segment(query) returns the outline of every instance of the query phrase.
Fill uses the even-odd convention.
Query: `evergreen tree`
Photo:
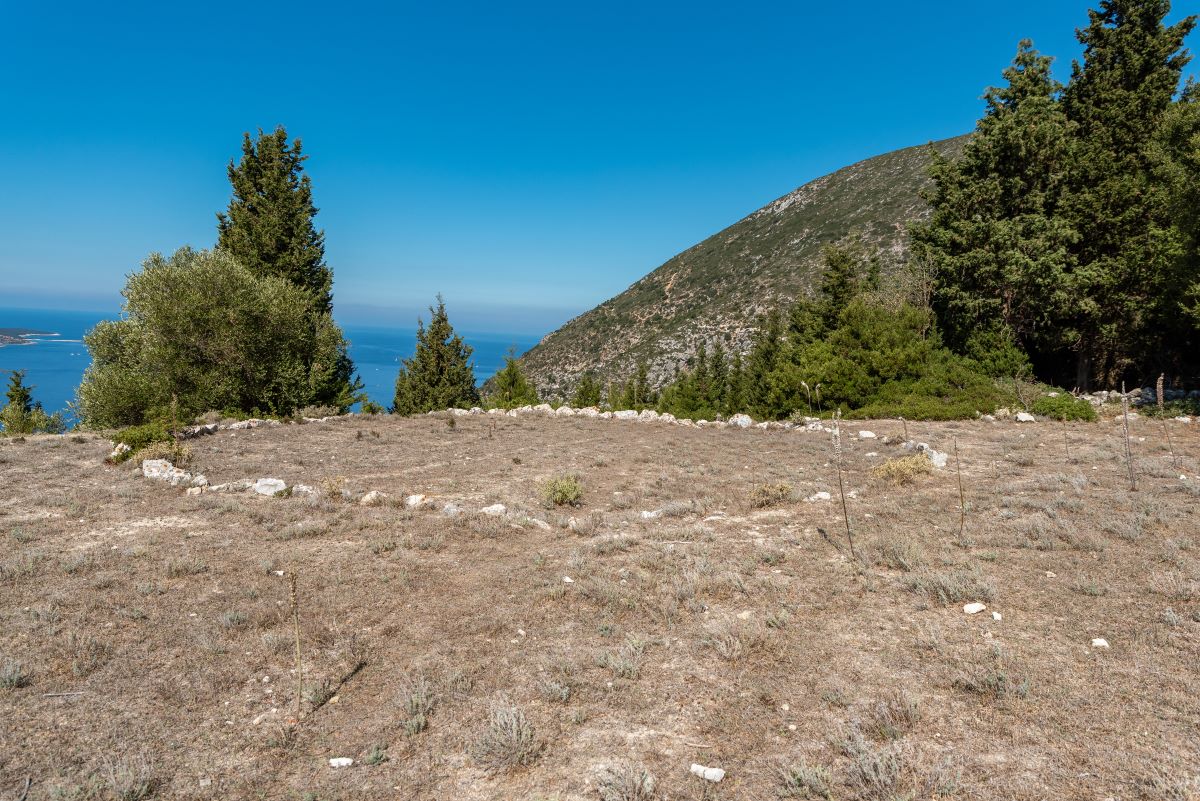
[[[46,414],[39,402],[34,401],[32,392],[33,388],[24,384],[25,370],[13,370],[9,377],[9,384],[6,394],[6,404],[0,408],[0,432],[11,436],[38,433],[62,433],[67,426],[60,411],[50,415]]]
[[[31,388],[24,385],[25,370],[13,370],[9,377],[9,384],[6,394],[6,407],[22,414],[27,414],[33,411],[35,407]]]
[[[728,392],[729,370],[725,350],[719,338],[714,344],[710,367],[710,388],[707,399],[710,406],[719,413],[725,413],[725,403]]]
[[[1066,205],[1066,213],[1079,235],[1072,248],[1073,274],[1071,290],[1076,297],[1072,322],[1076,332],[1076,385],[1086,387],[1093,376],[1113,382],[1139,362],[1143,374],[1154,374],[1158,367],[1145,362],[1161,352],[1175,349],[1169,337],[1177,305],[1171,295],[1179,283],[1179,240],[1173,236],[1169,194],[1152,172],[1152,146],[1178,89],[1182,70],[1191,58],[1182,43],[1197,21],[1193,16],[1167,27],[1163,22],[1170,9],[1169,0],[1101,0],[1098,10],[1089,11],[1090,23],[1076,34],[1084,47],[1083,63],[1076,62],[1063,98],[1066,115],[1078,128],[1078,140]]]
[[[822,297],[821,316],[826,330],[834,327],[839,316],[853,298],[857,296],[863,289],[860,260],[862,255],[860,249],[853,246],[832,244],[826,247],[823,253],[825,266],[822,276],[821,293]]]
[[[527,405],[534,405],[540,402],[535,388],[525,377],[516,358],[514,347],[505,355],[505,366],[498,371],[493,379],[494,391],[488,400],[491,405],[498,408],[511,409]]]
[[[396,383],[393,413],[407,415],[422,413],[454,407],[469,407],[479,402],[479,396],[470,359],[473,351],[453,329],[448,319],[443,300],[439,294],[437,308],[430,307],[431,317],[428,329],[419,318],[416,349],[413,357],[403,360]]]
[[[1077,333],[1064,322],[1072,303],[1069,248],[1077,235],[1058,212],[1071,153],[1071,128],[1057,98],[1062,88],[1050,76],[1051,59],[1039,54],[1027,39],[1021,42],[1013,64],[1003,72],[1007,85],[985,92],[986,111],[961,157],[953,162],[936,156],[932,171],[935,186],[928,197],[934,210],[929,222],[912,227],[914,252],[932,266],[935,282],[931,300],[947,343],[959,352],[975,355],[1021,346],[1050,358],[1067,350],[1077,339]],[[996,369],[1008,370],[1011,365],[1006,361]]]
[[[724,400],[723,412],[728,415],[743,412],[747,409],[747,400],[746,375],[742,356],[739,352],[735,352],[729,370],[727,389]]]
[[[1176,274],[1179,285],[1167,302],[1176,302],[1178,311],[1172,333],[1173,341],[1181,357],[1177,363],[1166,368],[1182,378],[1193,381],[1200,377],[1200,251],[1200,85],[1190,81],[1179,99],[1168,112],[1154,148],[1155,175],[1168,192],[1169,208],[1178,242],[1179,256]]]
[[[599,406],[601,399],[601,386],[590,371],[584,373],[576,389],[572,404],[575,408],[595,407]]]
[[[779,365],[785,343],[781,314],[774,308],[766,316],[755,334],[746,366],[745,384],[746,390],[745,404],[748,410],[757,417],[776,416],[770,406],[770,388],[768,384],[768,377]]]
[[[285,128],[279,125],[273,133],[265,133],[260,129],[256,140],[244,133],[241,162],[230,161],[228,172],[233,192],[227,212],[218,214],[219,247],[230,253],[242,264],[257,274],[279,276],[311,292],[315,311],[326,314],[331,311],[332,273],[324,261],[324,233],[314,227],[314,218],[318,211],[313,202],[310,177],[304,173],[303,163],[307,158],[301,151],[301,140],[289,142]]]

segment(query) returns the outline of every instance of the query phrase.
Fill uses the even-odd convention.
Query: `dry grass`
[[[871,474],[875,477],[893,485],[903,486],[913,484],[919,476],[931,474],[934,470],[932,462],[924,452],[911,455],[887,460],[871,469]]]
[[[766,508],[787,501],[790,497],[794,488],[788,483],[768,483],[757,486],[751,491],[749,500],[752,507],[757,508]]]
[[[841,529],[843,524],[828,440],[823,434],[703,429],[568,419],[461,417],[451,435],[443,418],[364,418],[215,435],[192,440],[193,467],[215,483],[270,475],[334,492],[290,499],[208,493],[196,496],[142,479],[134,465],[104,466],[108,442],[42,437],[0,443],[0,797],[33,777],[30,799],[135,797],[148,785],[156,798],[554,799],[991,798],[1001,787],[1006,798],[1189,798],[1200,753],[1191,722],[1200,718],[1193,668],[1200,659],[1200,546],[1197,542],[1200,427],[1172,424],[1178,470],[1170,470],[1159,421],[1130,421],[1139,491],[1130,492],[1121,432],[1110,418],[1099,424],[1069,424],[1072,464],[1064,466],[1060,427],[985,423],[909,424],[913,434],[944,452],[958,439],[969,516],[961,537],[956,472],[934,469],[901,489],[872,475],[883,443],[843,440],[842,471],[860,561],[851,561]],[[297,570],[306,703],[300,725],[291,725],[296,688],[287,577]],[[575,508],[546,507],[541,489],[548,476],[572,476],[586,489]],[[416,509],[346,503],[370,490],[429,499]],[[729,771],[721,785],[707,785],[686,771],[693,760]],[[756,485],[788,486],[767,506],[748,502]],[[960,605],[978,599],[989,611],[968,617]],[[328,768],[334,755],[356,760],[350,771]],[[834,502],[787,502],[833,490]],[[509,512],[493,519],[476,512],[498,502]],[[899,434],[899,424],[876,421],[874,429]]]

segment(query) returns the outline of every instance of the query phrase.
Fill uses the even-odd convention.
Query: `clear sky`
[[[215,242],[215,213],[229,202],[225,164],[239,152],[241,132],[283,124],[303,139],[336,282],[335,303],[342,320],[405,326],[441,290],[458,325],[478,330],[543,332],[619,292],[671,256],[806,181],[873,154],[967,132],[980,112],[982,89],[998,80],[1022,36],[1056,57],[1062,80],[1079,52],[1073,29],[1086,23],[1087,0],[783,3],[634,2],[478,3],[22,3],[0,0],[0,304],[105,309],[117,306],[123,279],[147,253]]]

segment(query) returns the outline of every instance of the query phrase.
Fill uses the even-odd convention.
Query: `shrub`
[[[346,353],[346,341],[328,314],[314,312],[311,294],[281,277],[254,274],[222,250],[196,251],[183,247],[168,259],[155,253],[127,280],[123,319],[101,322],[84,337],[93,360],[77,392],[80,417],[90,427],[116,427],[141,424],[165,417],[173,398],[177,398],[180,416],[186,418],[211,408],[281,416],[312,403],[347,409],[362,385],[351,379],[353,367]]]
[[[931,473],[933,468],[932,462],[924,452],[889,460],[872,468],[872,475],[887,482],[898,485],[906,485],[914,483],[916,476]]]
[[[48,415],[39,404],[33,400],[32,387],[25,386],[23,381],[25,374],[25,370],[14,370],[9,377],[9,386],[6,393],[6,403],[0,410],[0,431],[6,435],[15,436],[38,433],[62,434],[66,429],[66,424],[60,411]]]
[[[533,727],[521,709],[502,699],[492,708],[487,727],[474,744],[473,754],[490,772],[510,771],[520,766],[528,766],[537,760],[543,745],[536,739]]]
[[[116,457],[115,461],[119,463],[127,460],[142,452],[155,443],[170,443],[175,441],[163,422],[158,421],[124,428],[112,436],[113,445],[124,444],[131,449]]]
[[[165,460],[177,467],[185,467],[190,464],[192,457],[192,449],[188,446],[172,439],[168,441],[156,441],[137,451],[131,456],[137,463],[146,460]]]
[[[765,508],[786,501],[792,493],[792,486],[783,482],[774,484],[764,484],[754,488],[750,495],[750,504],[756,508]]]
[[[655,777],[643,765],[626,763],[614,766],[604,766],[598,778],[598,790],[602,801],[656,801],[660,797],[655,790],[656,782]]]
[[[1060,392],[1055,396],[1046,395],[1037,399],[1031,410],[1033,414],[1064,421],[1083,421],[1094,422],[1098,418],[1095,409],[1090,402],[1075,397],[1069,393]]]
[[[542,487],[543,498],[547,505],[560,506],[564,505],[579,506],[583,493],[583,485],[577,476],[562,475],[548,480]]]

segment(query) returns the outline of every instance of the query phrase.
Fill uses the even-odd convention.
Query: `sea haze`
[[[7,371],[23,369],[27,372],[26,383],[34,386],[34,397],[49,411],[64,409],[75,396],[75,391],[90,360],[81,337],[99,321],[118,318],[117,313],[0,308],[0,328],[16,327],[58,333],[56,337],[31,337],[33,344],[0,346],[0,381],[7,386]],[[350,343],[350,353],[370,399],[385,406],[391,406],[400,359],[411,356],[415,346],[415,328],[392,328],[346,325],[342,327]],[[500,368],[510,347],[519,355],[537,343],[541,335],[527,333],[477,332],[462,331],[462,336],[472,348],[477,382],[482,383]]]

